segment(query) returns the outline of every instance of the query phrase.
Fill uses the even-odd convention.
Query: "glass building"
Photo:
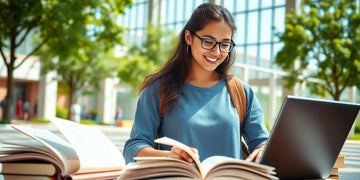
[[[286,73],[274,63],[276,55],[283,45],[275,34],[284,32],[285,24],[285,15],[292,9],[299,11],[302,0],[133,0],[133,5],[125,10],[125,15],[121,15],[117,20],[119,24],[127,29],[124,34],[124,42],[129,45],[136,44],[140,45],[146,41],[146,28],[150,21],[155,25],[171,30],[178,35],[196,7],[197,8],[200,4],[209,2],[222,5],[228,9],[232,14],[236,23],[237,30],[234,36],[236,57],[236,61],[234,65],[233,74],[239,77],[251,85],[259,98],[263,107],[266,121],[270,121],[274,119],[282,102],[283,97],[289,94],[310,97],[316,96],[311,93],[306,87],[306,83],[299,83],[293,90],[288,90],[283,87],[285,83],[282,78]],[[26,65],[16,72],[15,77],[15,96],[25,99],[29,99],[33,112],[39,99],[39,113],[45,117],[44,113],[55,114],[55,107],[44,104],[53,104],[59,103],[59,98],[55,97],[57,85],[49,83],[52,75],[40,76],[40,61],[34,57],[32,60],[25,63]],[[128,86],[117,85],[117,90],[113,90],[113,85],[118,81],[104,80],[100,85],[110,87],[108,92],[99,92],[99,94],[82,100],[83,103],[89,104],[88,108],[104,110],[103,114],[108,116],[103,118],[112,121],[112,117],[115,113],[115,107],[119,104],[123,109],[125,119],[132,119],[134,115],[137,98],[129,97]],[[341,96],[341,100],[360,103],[359,89],[354,88],[350,88]],[[6,68],[0,63],[0,98],[4,98],[6,90]],[[32,39],[27,39],[28,42],[22,45],[18,50],[18,54],[25,54],[31,49]],[[115,102],[103,102],[105,99],[116,99]],[[105,98],[110,94],[117,98]],[[356,0],[359,7],[360,0]],[[166,36],[163,41],[167,41]],[[34,112],[33,117],[37,114]]]
[[[117,22],[129,30],[124,34],[124,38],[127,44],[140,44],[146,40],[146,27],[149,22],[172,30],[177,34],[179,34],[195,8],[201,4],[209,2],[222,5],[228,9],[232,14],[236,23],[237,29],[234,39],[236,45],[235,49],[237,54],[233,73],[251,85],[262,103],[265,115],[265,120],[272,121],[277,113],[282,101],[283,97],[289,94],[303,96],[316,96],[311,94],[304,83],[298,85],[292,90],[288,90],[284,88],[284,82],[281,77],[287,74],[274,64],[276,53],[281,49],[283,45],[279,40],[276,34],[284,31],[285,25],[285,15],[292,9],[299,10],[300,6],[301,0],[133,0],[133,7],[126,9],[126,14],[121,16]],[[349,90],[342,98],[347,101],[356,101],[356,92],[360,91],[354,88]]]
[[[234,40],[236,44],[237,62],[261,67],[274,68],[274,58],[281,45],[275,34],[283,31],[286,11],[291,8],[286,6],[286,0],[217,0],[213,1],[203,0],[135,0],[133,6],[126,11],[126,15],[120,17],[118,22],[125,27],[130,29],[125,35],[126,42],[130,44],[145,41],[146,36],[145,27],[150,21],[154,23],[165,27],[174,31],[179,34],[195,8],[202,3],[211,2],[223,5],[232,13],[237,26],[237,31]]]

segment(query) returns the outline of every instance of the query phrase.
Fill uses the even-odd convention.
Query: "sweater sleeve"
[[[246,94],[247,102],[247,108],[244,122],[242,126],[247,145],[248,145],[250,153],[256,149],[261,145],[266,143],[268,139],[269,135],[269,133],[265,126],[264,121],[264,116],[262,108],[260,103],[254,92],[249,85],[243,82],[243,86]]]
[[[154,147],[154,140],[157,130],[160,125],[160,119],[158,111],[158,107],[159,103],[160,95],[154,95],[154,84],[145,89],[141,95],[137,103],[137,107],[136,109],[134,122],[130,133],[130,137],[125,144],[123,153],[126,163],[133,162],[134,160],[133,158],[137,155],[138,151],[145,147]]]

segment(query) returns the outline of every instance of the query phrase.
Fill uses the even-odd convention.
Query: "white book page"
[[[148,167],[154,168],[155,166],[159,172],[166,171],[171,168],[177,168],[175,171],[183,172],[183,175],[185,175],[193,177],[201,178],[201,176],[198,170],[194,165],[182,160],[174,158],[166,157],[156,157],[149,156],[145,157],[134,157],[134,158],[137,162],[132,164],[132,165],[128,164],[124,169],[128,169],[131,167],[138,166],[135,168],[140,169],[144,169]]]
[[[187,177],[193,179],[201,179],[201,176],[199,172],[196,167],[189,163],[178,159],[166,157],[135,157],[134,159],[138,161],[129,163],[125,166],[119,179],[119,180],[136,179],[161,179],[165,176],[170,176],[179,178],[182,177]]]
[[[40,143],[36,141],[32,141],[16,142],[9,142],[5,141],[0,147],[0,155],[7,155],[23,153],[32,153],[32,152],[46,155],[47,156],[51,157],[54,159],[56,159],[56,157],[54,157],[54,153],[50,151],[49,150],[47,147]]]
[[[234,169],[233,173],[236,174],[241,169],[247,172],[257,174],[264,177],[273,177],[269,175],[271,174],[275,174],[274,169],[275,171],[275,168],[270,166],[263,165],[256,163],[243,160],[236,159],[224,156],[212,156],[210,157],[205,159],[201,164],[202,167],[204,172],[207,176],[209,176],[209,172],[214,170],[220,173],[223,169],[226,176],[232,168],[233,169]],[[222,174],[218,174],[218,175],[222,175]]]
[[[48,156],[45,156],[41,154],[37,153],[20,153],[18,154],[12,154],[11,156],[5,155],[0,155],[0,161],[3,162],[21,161],[26,160],[37,160],[44,161],[52,163],[60,168],[61,168],[61,162],[60,162],[52,157]]]
[[[161,137],[163,138],[156,139],[155,142],[161,144],[172,146],[174,146],[178,147],[182,149],[190,155],[194,161],[196,166],[198,169],[201,175],[203,175],[203,171],[201,167],[201,163],[199,159],[195,157],[195,154],[191,151],[190,147],[180,142],[170,138],[166,137]]]
[[[79,168],[79,164],[78,158],[75,151],[68,142],[57,136],[48,130],[46,130],[34,129],[29,127],[17,125],[12,125],[13,128],[22,133],[41,143],[43,145],[49,150],[48,152],[52,154],[54,158],[56,158],[59,162],[57,163],[62,165],[59,167],[62,171],[62,175],[70,174],[76,172]]]
[[[122,169],[125,165],[125,161],[121,153],[118,149],[111,141],[108,137],[103,134],[100,130],[90,126],[84,125],[79,124],[71,121],[57,118],[51,120],[55,126],[59,129],[75,150],[77,152],[80,162],[80,168],[78,173],[85,173],[89,172],[111,170]]]
[[[212,168],[216,166],[218,166],[226,164],[234,164],[245,167],[250,167],[253,169],[264,172],[268,173],[272,173],[275,169],[274,167],[269,166],[256,163],[237,159],[224,156],[212,156],[210,157],[209,157],[202,162],[201,165],[203,168],[204,172],[206,172],[210,170]]]
[[[45,154],[49,154],[49,151],[47,147],[38,142],[29,141],[15,142],[8,141],[4,141],[0,146],[0,154],[9,154],[21,152],[28,152],[26,151],[35,152],[39,152],[39,151]]]

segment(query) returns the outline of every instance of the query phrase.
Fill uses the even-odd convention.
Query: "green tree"
[[[360,89],[360,21],[359,8],[356,4],[356,0],[329,0],[319,1],[305,0],[301,7],[302,13],[298,14],[292,11],[286,15],[286,22],[285,31],[279,35],[280,39],[285,45],[276,56],[276,64],[280,65],[284,70],[288,70],[291,74],[288,78],[288,87],[293,87],[301,76],[304,80],[308,78],[314,78],[321,79],[323,83],[317,84],[308,84],[313,93],[325,96],[329,94],[334,100],[339,100],[341,95],[347,87],[355,86]],[[317,67],[317,70],[305,71],[310,64]],[[299,67],[293,66],[298,62]]]
[[[75,95],[78,91],[82,94],[91,94],[97,92],[99,89],[99,81],[107,77],[112,77],[115,71],[114,66],[114,62],[113,51],[109,51],[106,55],[105,52],[99,52],[96,46],[98,44],[94,42],[91,47],[82,47],[74,54],[65,59],[58,60],[54,61],[52,57],[47,57],[48,48],[43,48],[42,54],[41,56],[43,60],[42,73],[45,73],[54,70],[57,72],[56,81],[58,81],[62,88],[62,93],[68,95],[69,102],[73,102],[76,98]],[[68,109],[68,118],[70,118],[71,110],[71,104],[69,104]]]
[[[103,42],[103,46],[108,48],[112,46],[114,42],[119,42],[121,33],[121,29],[114,22],[114,16],[120,13],[124,13],[124,10],[127,5],[131,4],[131,0],[95,0],[81,1],[65,0],[61,1],[53,0],[46,1],[38,0],[2,0],[0,3],[0,54],[7,68],[7,88],[6,103],[4,115],[4,122],[7,123],[10,119],[10,108],[12,104],[13,90],[13,71],[20,66],[28,57],[34,55],[45,43],[50,49],[49,54],[56,54],[59,60],[68,59],[72,54],[76,54],[80,47],[89,42],[89,38],[93,41],[99,41]],[[21,59],[17,57],[16,50],[29,36],[33,32],[39,35],[40,42],[32,47],[35,47]]]
[[[177,43],[177,38],[174,32],[155,25],[150,22],[146,28],[146,40],[140,47],[136,45],[132,45],[126,53],[126,55],[118,59],[118,77],[124,82],[129,83],[135,90],[141,84],[146,76],[153,73],[161,67],[167,60],[171,51]]]

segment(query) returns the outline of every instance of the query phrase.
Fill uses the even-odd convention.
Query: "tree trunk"
[[[15,53],[16,45],[16,28],[11,28],[11,31],[14,33],[11,33],[10,40],[10,61],[9,63],[5,63],[7,67],[7,92],[5,105],[4,118],[4,123],[10,123],[11,117],[11,109],[13,102],[12,103],[13,97],[13,89],[14,85],[13,78],[14,66],[16,59]]]
[[[71,95],[69,95],[69,100],[68,113],[68,119],[71,120],[72,120],[71,117],[71,110],[72,100],[73,102]]]
[[[14,85],[13,80],[13,75],[15,58],[14,55],[11,55],[10,60],[11,58],[10,63],[7,68],[7,93],[6,97],[5,108],[3,116],[3,122],[6,123],[10,123],[11,117],[11,108],[13,104],[12,99],[13,101],[13,89]]]
[[[73,104],[74,98],[75,90],[71,81],[69,84],[69,100],[68,115],[68,119],[71,120],[71,105]]]
[[[340,99],[341,94],[342,92],[338,90],[336,90],[334,96],[333,97],[335,101],[339,101]]]

